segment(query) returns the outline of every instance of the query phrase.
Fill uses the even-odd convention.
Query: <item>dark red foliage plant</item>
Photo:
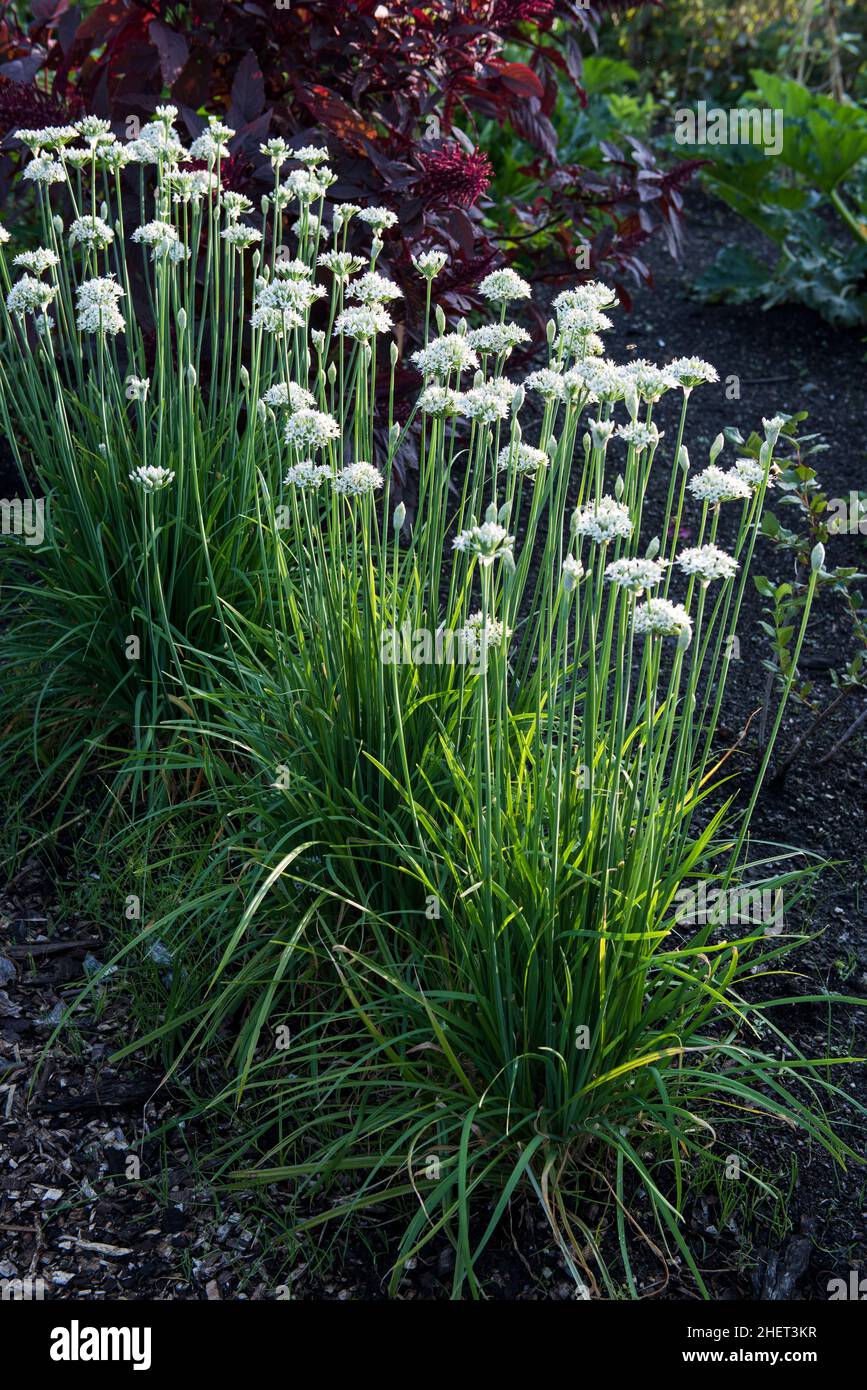
[[[509,126],[536,150],[537,194],[520,213],[527,227],[554,224],[559,255],[540,257],[545,278],[575,272],[576,250],[588,275],[638,279],[647,274],[637,252],[648,235],[662,227],[673,250],[677,248],[683,166],[676,175],[663,173],[650,150],[632,141],[625,150],[611,150],[603,173],[559,163],[553,117],[559,82],[581,87],[581,40],[592,43],[604,12],[625,0],[477,0],[204,0],[107,0],[81,11],[66,0],[33,0],[29,22],[20,21],[18,5],[0,6],[0,133],[9,152],[15,127],[63,120],[84,110],[112,119],[119,134],[131,134],[161,100],[176,103],[191,133],[199,133],[203,110],[221,114],[236,131],[227,177],[250,194],[265,188],[271,173],[258,148],[267,136],[282,135],[294,145],[326,143],[337,178],[333,198],[386,205],[399,215],[383,257],[411,297],[419,292],[410,270],[411,255],[430,245],[446,248],[451,260],[436,289],[447,314],[462,314],[473,306],[473,288],[488,269],[509,259],[513,247],[485,226],[484,205],[493,170],[474,135],[483,121]]]

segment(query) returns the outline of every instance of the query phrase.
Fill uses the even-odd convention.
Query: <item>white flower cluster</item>
[[[531,298],[531,286],[512,269],[506,268],[489,273],[479,285],[479,293],[490,302],[502,305],[516,300]]]
[[[688,391],[703,383],[714,383],[719,380],[718,373],[712,365],[703,359],[696,357],[681,357],[671,362],[664,370],[674,378],[683,390]]]
[[[486,620],[480,609],[468,617],[460,635],[466,653],[474,661],[485,655],[488,650],[500,648],[503,644],[505,636],[511,636],[511,630],[506,630],[502,622],[489,616]]]
[[[22,316],[26,313],[37,314],[45,314],[49,305],[57,295],[57,288],[26,273],[11,287],[6,300],[6,306],[9,313]]]
[[[479,359],[465,336],[457,333],[449,333],[431,341],[426,347],[417,351],[412,354],[412,361],[424,376],[445,379],[455,373],[459,375],[465,371],[479,369]]]
[[[493,352],[499,354],[509,354],[517,346],[530,341],[530,334],[520,325],[504,323],[487,325],[470,331],[467,335],[467,341],[473,349],[481,353]]]
[[[384,477],[377,468],[365,461],[357,461],[344,468],[333,477],[332,484],[335,492],[349,496],[368,496],[384,486]]]
[[[685,574],[697,576],[705,585],[716,580],[726,580],[732,578],[739,567],[736,560],[714,544],[707,544],[702,546],[685,549],[678,554],[676,562]]]
[[[111,277],[96,277],[82,283],[77,289],[77,327],[83,332],[115,335],[125,331],[125,322],[118,308],[117,301],[124,297],[124,290]]]
[[[60,263],[59,258],[53,250],[46,248],[40,248],[24,252],[14,256],[13,262],[15,266],[39,276],[47,270],[52,269]]]
[[[469,418],[485,423],[490,423],[507,418],[515,390],[514,383],[503,377],[497,377],[480,383],[464,393],[462,397],[462,412]]]
[[[572,518],[572,529],[575,534],[588,537],[597,543],[604,544],[617,539],[627,539],[632,535],[633,523],[627,506],[606,494],[598,502],[586,504],[576,509]]]
[[[81,245],[89,249],[104,250],[114,241],[114,233],[112,229],[102,218],[92,215],[86,215],[74,220],[70,228],[68,240],[70,246]]]
[[[280,337],[288,330],[303,327],[306,315],[314,301],[325,294],[324,288],[304,279],[282,276],[269,282],[260,277],[256,282],[255,308],[249,322],[252,327]]]
[[[147,493],[153,493],[161,490],[170,485],[175,476],[175,472],[159,466],[149,465],[139,465],[129,476],[130,480],[137,484]]]
[[[654,423],[646,424],[639,421],[630,421],[628,424],[617,426],[616,434],[636,451],[641,452],[649,448],[655,449],[663,435]]]
[[[736,470],[725,471],[713,463],[691,479],[688,486],[694,497],[698,500],[714,506],[726,501],[747,500],[752,494],[752,487]]]
[[[547,467],[550,461],[547,452],[522,442],[518,444],[504,447],[500,452],[498,458],[498,467],[500,471],[506,471],[513,468],[517,474],[534,475],[541,469]]]
[[[344,310],[338,315],[334,325],[335,333],[362,341],[368,341],[380,333],[389,331],[393,326],[393,321],[387,310],[379,303],[356,305]]]
[[[402,291],[394,282],[374,271],[369,271],[352,282],[348,287],[347,296],[358,300],[365,305],[378,305],[402,297]]]
[[[174,263],[184,260],[190,255],[189,250],[181,243],[177,229],[172,224],[159,220],[154,220],[137,228],[132,234],[132,241],[151,248],[151,259],[155,261],[166,259]]]
[[[319,452],[326,448],[340,437],[340,428],[337,421],[329,414],[308,408],[302,408],[291,415],[285,425],[285,441],[292,447],[304,454]]]
[[[315,404],[315,398],[311,392],[296,382],[287,383],[281,382],[273,385],[267,390],[262,398],[262,404],[273,409],[288,407],[293,411],[313,408]]]
[[[623,558],[609,564],[605,571],[605,577],[616,586],[637,592],[654,587],[662,580],[668,562],[643,558]]]
[[[523,384],[526,389],[536,393],[546,400],[550,401],[562,399],[565,393],[565,386],[563,374],[550,368],[543,368],[533,372],[525,378]]]
[[[636,634],[654,636],[676,636],[684,647],[689,644],[692,634],[692,622],[684,607],[662,598],[650,598],[643,603],[636,605],[633,616],[633,626]]]
[[[284,478],[284,485],[300,489],[318,490],[325,479],[333,476],[330,468],[325,465],[317,465],[309,460],[302,460],[289,468]]]
[[[474,525],[460,532],[453,542],[453,549],[476,558],[482,566],[490,566],[498,559],[512,560],[515,540],[503,526],[494,521],[486,521],[480,525]]]
[[[448,258],[445,252],[438,250],[427,250],[412,258],[412,263],[420,275],[427,279],[431,280],[437,276],[447,263]]]

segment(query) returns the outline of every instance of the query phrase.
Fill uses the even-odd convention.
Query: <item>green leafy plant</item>
[[[288,1188],[294,1240],[394,1203],[400,1218],[390,1287],[428,1242],[444,1237],[454,1248],[453,1296],[482,1294],[480,1262],[513,1198],[539,1202],[580,1291],[619,1287],[582,1204],[600,1189],[611,1196],[621,1279],[637,1295],[627,1222],[636,1187],[651,1208],[653,1247],[683,1259],[702,1295],[708,1290],[682,1229],[687,1162],[751,1113],[802,1131],[843,1163],[854,1154],[823,1113],[835,1058],[806,1056],[772,1021],[791,998],[756,999],[755,985],[792,947],[772,922],[696,907],[695,892],[799,897],[805,881],[800,861],[749,842],[750,822],[794,680],[822,561],[816,550],[780,706],[746,805],[735,809],[716,728],[783,417],[768,419],[755,455],[722,468],[723,435],[695,473],[684,444],[690,395],[717,375],[701,358],[617,366],[602,356],[616,294],[598,281],[564,291],[554,302],[546,363],[516,384],[505,365],[529,334],[508,316],[532,291],[512,268],[488,273],[477,286],[491,319],[450,333],[435,290],[447,256],[432,250],[415,260],[423,303],[411,409],[396,411],[401,352],[389,310],[402,296],[376,265],[394,213],[339,204],[323,251],[324,149],[302,149],[288,178],[286,144],[269,141],[273,189],[259,212],[213,183],[226,131],[213,120],[196,148],[207,168],[187,171],[169,108],[141,136],[154,212],[131,237],[94,210],[98,173],[123,156],[103,123],[90,118],[71,133],[34,133],[36,183],[65,185],[79,215],[61,235],[45,196],[45,246],[7,295],[5,411],[21,425],[58,509],[55,545],[32,550],[42,583],[17,582],[11,631],[25,627],[27,662],[10,647],[23,707],[69,709],[40,668],[26,627],[32,602],[63,632],[69,669],[83,670],[128,613],[142,622],[146,677],[125,709],[129,742],[114,755],[135,789],[153,769],[184,797],[123,800],[135,843],[122,899],[138,888],[142,924],[112,964],[141,963],[150,993],[165,988],[162,1013],[121,1052],[156,1047],[199,1093],[198,1109],[237,1108],[214,1177]],[[132,298],[130,260],[141,242],[153,252],[156,357],[144,392],[144,339],[117,305]],[[681,396],[676,437],[663,447],[653,408],[668,391]],[[165,890],[189,823],[196,829],[179,899],[166,906]],[[399,497],[396,459],[418,447],[418,494]],[[647,483],[652,469],[668,469],[665,506],[651,519]],[[280,256],[282,210],[300,204],[289,254]],[[77,164],[90,169],[91,212],[83,214]],[[194,355],[207,330],[220,346],[207,365]],[[723,507],[734,516],[730,551],[718,545]],[[102,739],[89,741],[101,770],[113,760]],[[85,998],[104,987],[102,971],[87,981]],[[696,544],[680,545],[686,515]],[[213,1054],[228,1068],[213,1085]],[[128,333],[131,360],[114,347]]]
[[[787,301],[803,302],[832,322],[856,324],[865,318],[864,278],[867,273],[867,205],[864,201],[864,172],[867,167],[867,115],[859,108],[810,91],[799,83],[768,72],[753,71],[754,89],[743,94],[739,105],[781,111],[783,135],[781,153],[772,159],[758,146],[732,145],[709,148],[713,158],[703,176],[711,190],[764,234],[777,258],[769,263],[751,252],[724,247],[715,261],[696,281],[696,290],[708,299],[746,303],[761,298],[765,307]],[[837,247],[827,229],[830,216],[841,232],[855,243]]]

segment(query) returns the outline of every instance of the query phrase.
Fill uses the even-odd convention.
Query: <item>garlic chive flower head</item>
[[[705,585],[716,580],[728,580],[734,576],[738,568],[738,562],[731,556],[714,544],[707,544],[702,546],[685,549],[676,557],[676,562],[686,575],[695,575]]]
[[[295,411],[314,408],[315,404],[315,398],[311,392],[297,383],[281,383],[274,385],[267,390],[262,398],[262,403],[273,409],[288,407]]]
[[[462,404],[463,412],[469,419],[475,419],[488,424],[508,418],[515,389],[514,384],[507,379],[500,377],[484,382],[464,393]]]
[[[333,211],[332,218],[333,226],[336,234],[342,229],[344,225],[349,223],[352,218],[361,212],[360,206],[349,202],[343,202],[335,206]]]
[[[57,287],[25,273],[11,288],[6,298],[6,306],[9,313],[21,316],[27,313],[36,314],[45,314],[50,304],[57,295]]]
[[[465,397],[459,392],[447,387],[436,385],[426,387],[419,400],[419,407],[423,413],[435,416],[444,417],[463,414]]]
[[[243,251],[261,240],[261,230],[238,222],[234,222],[221,232],[221,238],[238,251]]]
[[[89,142],[93,148],[101,144],[113,142],[115,138],[111,130],[110,122],[92,115],[87,115],[76,123],[77,132],[80,138]]]
[[[331,415],[306,407],[290,415],[285,427],[285,439],[288,444],[305,454],[319,452],[340,437],[340,428],[337,421]]]
[[[379,470],[366,461],[357,461],[343,469],[332,478],[333,490],[340,494],[350,496],[368,496],[384,486],[384,479]]]
[[[80,245],[88,249],[105,250],[114,240],[114,231],[102,218],[91,215],[86,215],[73,221],[69,230],[68,241],[70,246]]]
[[[291,152],[286,141],[279,137],[275,137],[260,145],[259,149],[261,154],[268,157],[276,171],[279,170],[290,156]]]
[[[594,420],[589,422],[589,430],[593,448],[604,452],[615,429],[614,420]]]
[[[359,220],[369,225],[377,234],[397,224],[397,215],[392,211],[381,206],[375,206],[363,209],[358,214]]]
[[[684,391],[689,391],[698,385],[706,383],[716,383],[719,379],[718,372],[709,362],[697,357],[681,357],[671,362],[665,369],[677,382]]]
[[[633,615],[633,625],[636,635],[663,636],[676,636],[683,647],[688,646],[692,633],[691,619],[682,605],[673,603],[663,598],[650,598],[636,606]]]
[[[329,228],[325,225],[319,217],[310,211],[306,215],[306,229],[305,221],[301,218],[296,219],[291,225],[292,232],[299,238],[306,232],[308,236],[326,241],[330,238],[331,233]]]
[[[308,145],[290,151],[290,157],[295,160],[308,166],[314,167],[328,160],[329,154],[327,147]]]
[[[132,375],[126,378],[125,385],[125,395],[129,400],[143,402],[147,397],[150,386],[150,378],[142,378]]]
[[[655,448],[665,432],[660,432],[654,422],[648,425],[638,421],[630,421],[628,424],[617,426],[616,435],[622,439],[631,447],[640,452],[648,448]]]
[[[488,567],[499,559],[505,559],[507,563],[513,561],[514,539],[501,524],[492,520],[487,520],[480,525],[474,525],[460,532],[453,542],[453,549],[476,558],[481,566]]]
[[[633,627],[636,635],[661,636],[676,636],[683,647],[688,646],[692,636],[692,622],[684,607],[662,598],[654,597],[636,605],[633,615]]]
[[[284,193],[288,195],[289,201],[296,200],[303,208],[323,198],[334,178],[330,170],[318,170],[298,169],[291,172],[281,186]]]
[[[633,523],[627,506],[611,496],[605,495],[596,503],[588,503],[576,509],[572,518],[572,529],[575,534],[588,537],[599,544],[604,544],[617,539],[627,539],[632,535]]]
[[[465,337],[457,333],[450,333],[433,340],[426,347],[413,353],[411,359],[421,373],[426,377],[446,378],[453,373],[460,374],[468,370],[479,369],[479,359]]]
[[[540,469],[547,467],[550,461],[547,453],[542,450],[521,442],[515,446],[507,446],[501,449],[498,458],[498,467],[500,471],[507,471],[511,466],[518,474],[534,476]]]
[[[333,250],[319,255],[318,264],[331,272],[338,281],[345,280],[362,270],[367,263],[365,259],[347,252]]]
[[[139,465],[129,476],[130,480],[140,486],[146,493],[150,494],[168,487],[175,478],[174,471],[152,465]]]
[[[467,335],[467,340],[471,347],[481,353],[493,352],[499,354],[510,354],[515,347],[530,341],[530,334],[518,324],[503,323],[505,324],[490,324],[471,330]]]
[[[761,486],[769,472],[760,462],[750,458],[736,459],[733,471],[747,483],[751,488],[755,489]],[[769,477],[768,486],[773,486],[772,481]]]
[[[154,220],[137,228],[132,234],[132,241],[151,248],[151,261],[167,259],[175,263],[187,258],[191,252],[180,242],[177,230],[172,224],[158,220]]]
[[[514,300],[531,298],[531,286],[510,268],[493,271],[483,279],[479,286],[479,293],[490,302],[502,305]]]
[[[777,442],[780,433],[786,422],[785,417],[777,415],[769,419],[763,417],[762,422],[768,443],[774,448]]]
[[[280,276],[269,282],[261,277],[257,278],[253,313],[250,320],[251,326],[281,336],[287,329],[303,327],[305,315],[315,300],[326,293],[324,287],[313,284],[308,280],[287,276]]]
[[[273,267],[273,274],[276,278],[307,279],[313,276],[314,269],[301,259],[278,254]],[[325,291],[319,290],[314,293],[320,296],[324,295]]]
[[[632,384],[640,397],[647,403],[654,402],[669,390],[679,387],[679,380],[666,368],[660,368],[655,364],[643,359],[639,359],[624,366],[621,370],[627,382]]]
[[[558,314],[581,309],[594,309],[599,310],[616,307],[619,301],[614,290],[601,282],[591,281],[561,292],[554,298],[553,307]]]
[[[466,656],[473,661],[483,659],[488,650],[500,648],[503,644],[505,636],[511,636],[511,631],[505,629],[502,622],[491,617],[485,618],[480,609],[468,617],[464,626],[460,631],[460,637]]]
[[[695,498],[710,505],[717,505],[726,501],[747,500],[752,494],[752,487],[734,470],[727,472],[715,465],[709,465],[706,469],[692,477],[687,485]]]
[[[62,165],[47,155],[39,155],[30,161],[24,170],[23,177],[27,180],[48,185],[66,181],[66,175]]]
[[[623,558],[610,563],[605,570],[605,576],[610,583],[635,593],[654,587],[662,580],[668,562],[643,558]]]
[[[427,250],[412,258],[412,262],[418,273],[426,279],[431,280],[437,276],[447,263],[448,258],[446,253],[440,250]]]
[[[124,296],[124,290],[111,277],[98,277],[83,282],[77,289],[78,329],[83,332],[115,335],[126,330],[124,320],[117,306],[117,301]]]
[[[362,304],[375,305],[387,302],[402,297],[402,291],[394,282],[374,271],[369,271],[350,284],[347,290],[347,297],[359,300]]]
[[[564,379],[562,374],[549,368],[543,368],[533,372],[525,378],[523,384],[527,390],[533,391],[544,399],[549,401],[562,399],[565,392]]]
[[[14,138],[27,145],[32,152],[56,148],[67,144],[77,136],[78,132],[76,125],[50,126],[37,129],[19,129],[14,132]]]
[[[562,579],[563,587],[566,593],[572,592],[585,574],[584,566],[575,556],[569,556],[563,561],[562,570]]]
[[[393,327],[393,322],[388,312],[380,303],[353,306],[341,312],[335,321],[334,328],[335,333],[363,341],[369,340],[380,333],[386,332]]]
[[[22,252],[14,257],[13,262],[15,266],[39,276],[47,270],[52,269],[59,264],[59,258],[53,250],[46,248],[41,248],[34,250]]]
[[[241,215],[248,214],[254,211],[252,201],[245,195],[237,191],[230,190],[223,193],[221,201],[223,211],[231,221],[237,221]]]
[[[318,491],[325,479],[332,476],[331,469],[325,465],[317,465],[309,460],[303,460],[289,468],[284,478],[284,485],[298,489],[304,490],[308,489]]]
[[[0,245],[8,243],[11,239],[10,234],[6,228],[0,225]]]

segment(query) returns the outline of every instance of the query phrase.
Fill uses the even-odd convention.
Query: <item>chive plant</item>
[[[92,676],[103,706],[121,690],[133,704],[140,765],[159,729],[183,740],[164,764],[196,774],[194,809],[219,821],[185,895],[125,951],[159,935],[176,960],[162,1022],[130,1047],[161,1044],[176,1065],[230,1043],[227,1090],[204,1103],[240,1105],[239,1129],[220,1156],[221,1170],[285,1186],[297,1233],[352,1220],[392,1199],[405,1216],[392,1279],[435,1237],[454,1244],[454,1293],[480,1293],[478,1262],[512,1199],[539,1201],[580,1287],[617,1286],[581,1205],[590,1193],[612,1193],[624,1282],[636,1294],[628,1234],[636,1188],[644,1190],[662,1247],[684,1259],[705,1289],[681,1229],[688,1161],[707,1152],[730,1152],[751,1116],[801,1129],[843,1161],[850,1150],[825,1118],[829,1059],[808,1059],[773,1026],[773,1007],[741,983],[773,971],[792,941],[720,918],[684,922],[677,906],[689,884],[798,891],[798,871],[751,849],[748,830],[771,745],[743,810],[725,793],[716,730],[782,416],[767,420],[760,457],[721,467],[722,435],[696,472],[684,444],[690,394],[717,375],[701,358],[618,366],[603,355],[615,293],[595,282],[562,292],[554,302],[546,362],[519,384],[505,376],[509,354],[529,336],[509,315],[530,289],[511,269],[492,271],[479,286],[493,321],[450,332],[432,300],[446,256],[432,249],[415,262],[426,292],[417,399],[407,419],[394,415],[398,343],[388,341],[398,289],[375,268],[391,212],[340,204],[325,225],[326,151],[269,144],[275,179],[258,226],[247,203],[219,190],[223,128],[213,121],[192,150],[208,171],[190,174],[167,109],[135,144],[155,185],[152,220],[143,177],[137,230],[95,215],[96,182],[125,157],[98,122],[67,133],[31,133],[46,238],[44,280],[26,276],[9,289],[3,411],[55,512],[55,539],[18,592],[33,625],[45,619],[75,671],[136,617],[148,635],[144,673]],[[129,259],[143,245],[157,341],[152,366],[133,314]],[[419,452],[415,514],[392,491],[393,460],[412,442]],[[164,876],[160,828],[190,808],[154,807],[139,818],[149,834],[150,874]],[[678,433],[669,450],[652,416],[667,391],[682,397]],[[74,204],[76,235],[61,233],[48,202],[54,178]],[[663,523],[655,530],[647,489],[652,472],[667,474]],[[292,256],[283,253],[283,218],[298,207]],[[719,545],[722,509],[735,517],[730,548]],[[350,249],[350,224],[368,239],[363,256]],[[817,551],[798,649],[823,557]]]

